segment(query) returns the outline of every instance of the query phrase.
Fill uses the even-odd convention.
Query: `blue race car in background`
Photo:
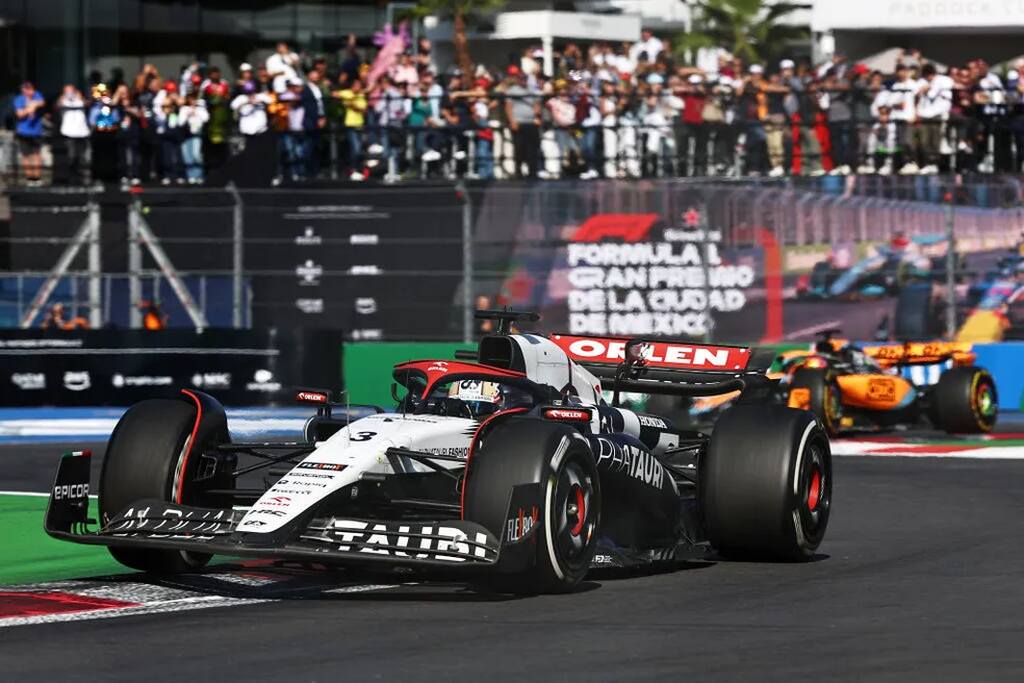
[[[936,255],[936,246],[948,242],[945,235],[926,235],[910,238],[898,233],[887,245],[876,245],[873,254],[844,269],[836,266],[834,253],[829,258],[814,265],[810,274],[802,276],[797,283],[797,297],[805,299],[861,299],[895,295],[905,283],[913,280],[930,279],[944,276],[946,255]],[[962,263],[958,263],[957,270],[962,269]]]

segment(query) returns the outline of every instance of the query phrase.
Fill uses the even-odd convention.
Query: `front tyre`
[[[100,479],[99,502],[102,523],[106,524],[114,516],[136,501],[150,499],[194,505],[203,503],[201,495],[191,484],[200,460],[199,455],[206,444],[229,441],[224,410],[210,397],[192,393],[193,398],[145,400],[132,406],[120,419],[108,443]],[[112,546],[108,550],[118,562],[131,568],[154,573],[179,573],[191,571],[206,565],[211,555],[184,551]]]
[[[998,398],[994,381],[991,375],[984,368],[968,366],[960,366],[949,369],[942,374],[932,392],[932,406],[931,415],[936,427],[950,433],[988,433],[995,427],[998,410]]]
[[[827,368],[803,368],[796,369],[790,383],[788,406],[809,411],[816,415],[829,436],[836,436],[841,428],[842,412],[841,391],[833,371]]]
[[[811,559],[825,536],[832,500],[832,465],[828,438],[818,421],[809,412],[768,405],[739,405],[727,411],[716,424],[708,449],[700,464],[700,508],[709,540],[719,553],[729,558],[799,561]]]
[[[571,427],[535,419],[510,417],[499,423],[483,437],[467,465],[464,501],[464,519],[482,524],[501,540],[507,526],[510,495],[515,486],[539,484],[539,535],[525,569],[518,568],[514,573],[502,573],[503,566],[487,579],[489,587],[514,593],[560,593],[572,591],[583,579],[595,554],[601,507],[600,481],[595,461],[587,441]]]

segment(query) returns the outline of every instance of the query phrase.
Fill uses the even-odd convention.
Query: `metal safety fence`
[[[12,226],[7,241],[13,269],[0,277],[0,306],[5,324],[36,328],[58,302],[67,308],[64,319],[93,327],[144,327],[146,301],[158,303],[170,326],[258,328],[304,327],[344,329],[352,340],[470,339],[487,330],[471,317],[475,308],[505,305],[542,310],[549,326],[583,332],[668,334],[738,340],[782,338],[832,322],[839,314],[831,303],[814,313],[782,313],[782,301],[793,299],[801,272],[842,252],[863,255],[900,237],[930,244],[952,232],[957,253],[995,253],[1016,246],[1024,229],[1024,209],[936,203],[863,195],[848,187],[836,194],[806,189],[793,182],[761,180],[677,180],[433,185],[352,189],[149,189],[140,193],[102,192],[52,193],[39,190],[12,195]]]
[[[535,92],[521,95],[473,90],[382,94],[357,93],[346,99],[328,95],[319,116],[289,116],[300,101],[283,102],[270,93],[254,93],[234,111],[225,103],[212,104],[218,124],[198,132],[170,126],[168,115],[181,104],[164,103],[170,109],[135,119],[114,107],[117,120],[131,124],[92,128],[85,137],[70,138],[51,132],[27,141],[0,130],[0,179],[9,185],[86,183],[92,179],[147,183],[223,183],[223,173],[232,173],[232,161],[247,149],[255,150],[244,162],[261,166],[264,184],[322,179],[359,181],[371,177],[392,182],[429,178],[453,180],[472,179],[646,178],[920,174],[929,175],[952,170],[975,173],[1019,173],[1024,165],[1024,116],[1019,93],[998,91],[1002,104],[983,107],[972,99],[977,93],[956,89],[927,95],[946,105],[930,115],[916,111],[924,93],[819,87],[804,93],[774,85],[759,93],[723,92],[685,86],[655,90],[644,85],[635,91],[602,93],[579,87],[565,94]],[[350,120],[345,109],[362,96],[362,110]]]

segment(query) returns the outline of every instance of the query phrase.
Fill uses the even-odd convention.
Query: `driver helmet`
[[[502,397],[498,383],[494,382],[476,379],[466,379],[453,382],[449,388],[448,398],[461,401],[468,406],[473,415],[488,415],[501,409]]]
[[[899,231],[890,239],[890,246],[894,249],[903,249],[909,246],[910,242],[905,232]]]
[[[513,407],[530,405],[530,393],[516,387],[496,382],[476,379],[468,379],[454,382],[449,389],[448,398],[462,401],[469,407],[473,414],[477,416],[490,414]]]

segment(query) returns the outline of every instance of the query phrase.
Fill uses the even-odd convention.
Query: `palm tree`
[[[691,31],[680,35],[675,42],[677,52],[681,54],[703,48],[723,48],[748,63],[774,61],[783,56],[792,43],[808,39],[808,28],[780,23],[778,20],[803,6],[788,2],[767,3],[762,0],[698,0],[694,6]]]
[[[469,51],[467,33],[467,27],[478,20],[482,16],[501,8],[507,0],[417,0],[417,5],[413,13],[420,17],[433,15],[444,20],[451,20],[453,24],[453,45],[457,64],[462,72],[468,78],[472,78],[474,67]]]

